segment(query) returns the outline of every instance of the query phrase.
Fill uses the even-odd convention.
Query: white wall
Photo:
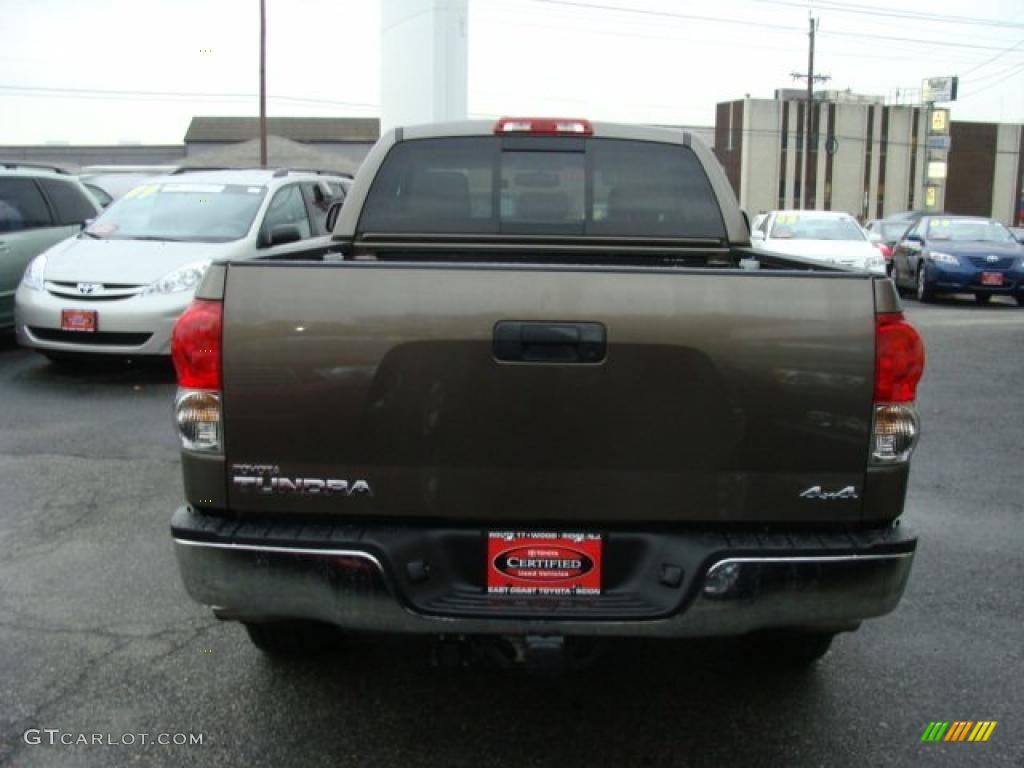
[[[887,151],[883,208],[883,216],[907,210],[910,180],[909,175],[910,168],[912,129],[912,110],[908,109],[890,108],[887,141]],[[920,175],[921,169],[918,165],[915,175]]]
[[[1020,133],[1024,126],[1004,124],[998,127],[996,154],[993,182],[992,217],[1005,224],[1012,225],[1019,192],[1016,188],[1019,157]]]
[[[838,144],[833,160],[832,189],[831,206],[832,210],[843,211],[855,216],[860,216],[863,210],[864,170],[866,145],[867,106],[858,104],[837,104],[835,134]]]
[[[800,124],[798,117],[798,102],[790,101],[784,103],[784,108],[788,110],[787,123],[787,145],[785,175],[784,199],[781,208],[785,209],[799,207],[799,202],[794,200],[796,189],[796,181],[803,168],[797,165],[796,160],[798,154],[797,147],[797,135]],[[781,155],[781,148],[775,151]]]
[[[385,131],[396,126],[465,119],[467,112],[467,56],[468,0],[381,0],[381,130]]]
[[[749,99],[744,101],[743,118],[743,144],[742,149],[740,205],[752,217],[758,213],[776,208],[779,177],[780,154],[779,150],[782,108],[784,104],[774,101]]]

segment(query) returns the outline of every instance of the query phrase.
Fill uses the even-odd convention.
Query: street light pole
[[[259,98],[260,104],[259,126],[260,142],[260,167],[267,167],[267,137],[266,114],[266,13],[265,0],[260,0],[260,94]]]

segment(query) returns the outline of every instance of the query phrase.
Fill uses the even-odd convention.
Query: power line
[[[969,43],[961,43],[948,41],[928,40],[917,38],[910,38],[872,33],[863,33],[843,31],[821,33],[833,37],[838,36],[874,40],[883,40],[911,44],[933,46],[942,46],[976,50],[1004,50],[996,47]]]
[[[817,9],[843,13],[906,19],[911,20],[961,25],[990,26],[1004,28],[1024,28],[1024,23],[1007,22],[1003,20],[987,19],[911,11],[894,10],[880,7],[838,2],[831,2],[827,0],[816,0],[813,4]],[[808,4],[787,0],[749,0],[755,2],[806,9]]]
[[[639,8],[625,8],[620,6],[608,5],[578,0],[526,0],[530,2],[579,8],[625,13],[655,17],[729,24],[754,27],[763,29],[767,28],[788,31],[802,32],[802,28],[786,25],[765,23],[720,17],[680,13]]]
[[[1021,74],[1024,74],[1024,66],[1020,66],[1013,71],[1000,78],[990,83],[970,92],[959,99],[961,101],[968,99],[985,92]]]
[[[618,27],[610,28],[584,27],[574,22],[573,31],[583,31],[592,34],[641,39],[680,41],[679,35],[671,34],[645,34],[638,32],[627,32]],[[513,16],[507,19],[488,19],[477,14],[475,23],[512,24],[522,27],[561,31],[565,30],[565,25],[551,24],[522,20],[521,16]],[[906,55],[893,54],[887,51],[882,53],[874,52],[870,55],[873,60],[911,61],[921,63],[922,54]],[[700,40],[688,42],[689,45],[721,46],[736,42],[728,38],[702,35]],[[829,49],[829,57],[864,59],[864,52],[861,48],[855,51]],[[760,50],[787,53],[792,53],[791,47],[761,45],[744,43],[743,50]],[[953,53],[944,51],[934,55],[942,56],[944,61],[973,61],[973,54],[969,60],[955,58]],[[487,7],[488,12],[496,11],[500,14],[510,12],[505,9]]]
[[[1021,47],[1024,43],[1024,39],[1009,48],[1005,49],[989,59],[977,65],[963,73],[964,77],[979,69],[993,62],[1012,51]]]
[[[162,91],[124,90],[22,86],[0,84],[0,91],[4,91],[28,95],[55,95],[72,97],[95,98],[158,98],[231,101],[241,99],[254,99],[259,94],[251,93],[209,93]],[[278,101],[352,107],[379,108],[380,104],[290,96],[267,96]]]
[[[723,17],[689,14],[640,8],[631,8],[581,0],[525,0],[529,2],[540,3],[547,5],[561,6],[664,18],[668,18],[755,27],[761,29],[775,29],[800,33],[800,28],[791,26]],[[859,39],[884,40],[917,45],[940,46],[976,50],[1003,51],[1000,47],[942,40],[932,40],[866,33],[836,31],[824,33],[831,37],[849,37]]]
[[[1002,76],[1012,71],[1019,69],[1024,65],[1017,63],[995,71],[969,78],[960,75],[960,82],[967,83],[970,88],[974,88],[978,85]]]

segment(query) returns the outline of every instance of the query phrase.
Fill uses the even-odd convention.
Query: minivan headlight
[[[150,285],[143,291],[143,295],[152,294],[169,294],[194,289],[202,279],[210,264],[210,259],[191,263],[175,270],[162,277]]]
[[[44,276],[47,260],[46,253],[39,255],[30,262],[26,268],[22,281],[22,284],[29,288],[40,291],[44,289]]]

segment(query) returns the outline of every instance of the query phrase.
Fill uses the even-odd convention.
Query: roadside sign
[[[927,165],[927,178],[930,180],[944,180],[947,175],[947,163],[944,161],[929,161]]]
[[[958,78],[954,76],[948,77],[927,78],[923,80],[922,89],[922,101],[929,103],[955,101],[957,97]]]
[[[938,187],[932,185],[926,186],[925,197],[925,204],[928,209],[932,209],[936,206]]]
[[[926,140],[926,144],[927,148],[936,150],[949,151],[951,144],[951,138],[947,135],[929,135]]]

